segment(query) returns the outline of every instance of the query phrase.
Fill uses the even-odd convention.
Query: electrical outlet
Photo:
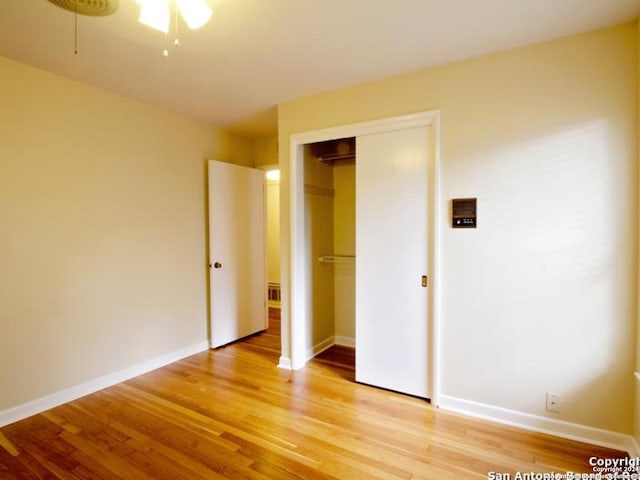
[[[550,392],[546,392],[546,410],[551,412],[555,412],[558,413],[560,408],[559,404],[560,400],[560,395],[555,393]]]

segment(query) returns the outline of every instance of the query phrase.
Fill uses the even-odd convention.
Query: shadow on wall
[[[446,229],[444,268],[448,276],[446,294],[447,318],[458,319],[448,330],[446,349],[464,349],[465,356],[448,356],[450,368],[468,391],[458,394],[465,398],[496,379],[517,379],[506,401],[504,395],[487,391],[482,402],[579,423],[592,418],[591,425],[629,433],[633,396],[634,321],[635,249],[635,168],[628,154],[615,142],[616,130],[610,121],[603,119],[583,123],[556,133],[469,156],[460,182],[479,197],[478,230],[468,232]],[[545,393],[549,391],[561,394],[563,407],[559,415],[545,412]],[[611,409],[611,397],[596,392],[615,392],[616,407]]]

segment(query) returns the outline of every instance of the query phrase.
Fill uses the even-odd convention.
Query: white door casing
[[[428,273],[429,234],[428,230],[429,134],[428,127],[417,127],[356,137],[356,381],[428,399],[429,357],[428,291],[422,280]]]
[[[216,348],[265,329],[267,325],[266,296],[264,171],[256,169],[217,161],[209,160],[209,253],[210,257],[211,347]]]

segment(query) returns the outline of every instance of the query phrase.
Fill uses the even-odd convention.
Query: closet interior
[[[307,274],[306,282],[308,327],[305,345],[307,359],[311,358],[334,345],[355,348],[355,275],[356,223],[355,218],[356,200],[355,193],[356,171],[355,138],[345,138],[305,145],[304,154],[305,231]]]

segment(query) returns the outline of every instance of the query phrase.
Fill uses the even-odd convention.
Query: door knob
[[[220,269],[222,268],[222,264],[219,262],[215,262],[214,264],[214,268],[216,269]]]

